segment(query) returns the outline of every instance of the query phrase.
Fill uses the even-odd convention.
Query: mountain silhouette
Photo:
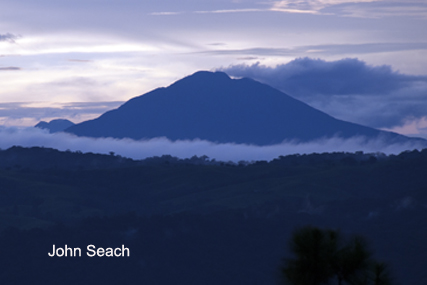
[[[56,120],[52,120],[49,122],[41,121],[33,127],[44,129],[48,129],[50,133],[54,133],[63,131],[71,126],[75,125],[74,124],[74,123],[68,120],[64,119],[54,119]]]
[[[276,89],[248,78],[232,79],[226,74],[221,72],[199,71],[174,83],[167,88],[159,88],[128,101],[117,109],[106,112],[98,118],[80,123],[70,127],[65,131],[79,136],[148,139],[158,137],[166,137],[171,140],[187,140],[199,139],[222,143],[240,143],[260,145],[268,145],[280,143],[285,140],[292,140],[304,142],[322,138],[335,137],[348,138],[356,136],[363,136],[369,138],[383,137],[391,141],[403,141],[410,139],[394,133],[382,131],[336,119],[291,97]]]

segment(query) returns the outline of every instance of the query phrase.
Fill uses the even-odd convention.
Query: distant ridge
[[[406,141],[411,139],[394,133],[382,131],[336,119],[295,99],[276,89],[248,78],[238,79],[231,79],[227,74],[220,72],[199,71],[174,83],[167,88],[159,88],[128,101],[117,109],[106,112],[97,119],[86,121],[67,128],[65,131],[79,136],[148,139],[156,137],[166,137],[172,140],[188,140],[199,139],[222,143],[231,143],[263,145],[268,145],[280,143],[285,140],[293,140],[303,142],[324,138],[336,137],[347,138],[358,136],[369,138],[381,137],[391,142]]]
[[[54,119],[56,120],[52,120],[49,122],[41,121],[37,124],[35,126],[36,128],[47,129],[48,129],[50,133],[60,132],[74,125],[74,123],[68,120],[64,119]]]

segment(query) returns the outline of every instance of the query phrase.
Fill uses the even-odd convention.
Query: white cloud
[[[195,11],[194,13],[200,14],[215,13],[221,14],[219,13],[239,13],[256,12],[265,12],[270,10],[264,9],[223,9],[221,10],[203,11]]]
[[[423,18],[427,18],[427,3],[422,0],[412,0],[408,1],[396,0],[390,0],[386,1],[380,0],[294,0],[273,1],[274,2],[270,10],[289,13],[306,13],[343,16],[347,17],[368,18],[399,17],[403,16]]]
[[[153,12],[148,15],[159,16],[163,16],[178,15],[184,13],[182,12]]]
[[[181,158],[189,158],[195,155],[199,156],[206,155],[212,159],[237,162],[241,160],[251,161],[262,160],[271,160],[279,156],[298,153],[302,154],[330,152],[348,152],[363,151],[369,153],[381,152],[387,154],[396,154],[406,150],[421,149],[427,145],[419,142],[410,142],[403,144],[389,144],[382,139],[370,140],[360,137],[349,139],[333,138],[298,144],[294,142],[285,142],[281,144],[268,146],[259,146],[227,143],[223,144],[217,144],[207,141],[198,140],[188,141],[177,141],[173,142],[164,138],[158,138],[147,140],[137,141],[129,139],[95,138],[79,137],[64,133],[50,134],[43,130],[32,128],[10,128],[0,127],[0,148],[5,149],[17,145],[25,147],[40,146],[58,149],[63,151],[67,150],[108,154],[112,151],[120,155],[136,159],[142,159],[154,156],[159,156],[167,154]]]

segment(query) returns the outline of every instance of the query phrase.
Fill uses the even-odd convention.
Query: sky
[[[159,87],[166,86],[199,70],[222,70],[234,77],[250,77],[270,85],[337,118],[407,135],[427,138],[427,28],[427,2],[423,0],[304,0],[288,1],[222,0],[164,0],[150,1],[128,0],[2,0],[0,14],[0,125],[4,127],[34,126],[38,121],[65,118],[76,123],[96,117],[132,98]]]

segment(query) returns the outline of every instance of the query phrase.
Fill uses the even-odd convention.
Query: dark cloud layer
[[[410,120],[419,120],[427,116],[427,76],[416,76],[404,74],[394,70],[389,66],[371,66],[357,59],[345,59],[328,62],[320,59],[300,58],[287,63],[273,67],[269,67],[258,64],[248,65],[236,65],[221,69],[231,76],[238,77],[249,77],[272,86],[300,100],[337,118],[366,125],[377,128],[391,128],[404,125]]]
[[[320,59],[300,58],[287,63],[273,67],[263,66],[257,63],[250,66],[244,65],[235,65],[223,70],[231,76],[244,77],[249,77],[266,83],[282,90],[290,94],[301,96],[307,95],[311,96],[315,94],[328,95],[334,95],[371,94],[384,95],[403,88],[408,87],[412,84],[420,81],[427,82],[427,77],[406,75],[393,71],[390,66],[369,66],[364,62],[357,59],[350,59],[350,58],[329,62]]]

